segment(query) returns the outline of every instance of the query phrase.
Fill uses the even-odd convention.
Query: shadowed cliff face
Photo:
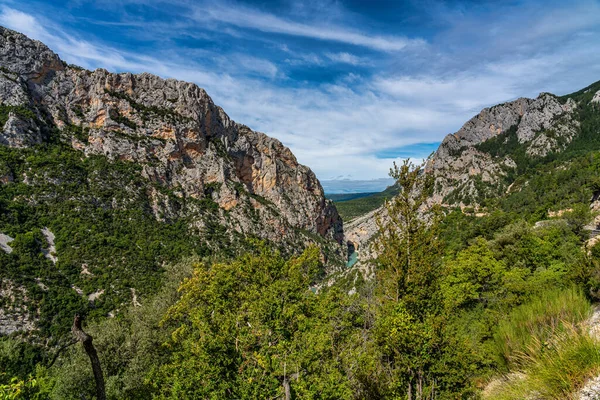
[[[6,105],[23,107],[34,112],[38,118],[29,118],[16,112],[10,112],[0,137],[0,143],[12,147],[27,147],[44,141],[49,133],[40,121],[45,120],[59,128],[74,148],[87,155],[100,154],[114,160],[124,160],[140,164],[144,176],[171,189],[178,195],[201,199],[208,196],[219,205],[218,216],[227,211],[230,228],[242,233],[255,235],[277,242],[302,240],[295,231],[299,229],[319,235],[328,241],[343,243],[342,223],[334,207],[324,197],[323,190],[313,171],[297,162],[291,151],[276,140],[231,120],[223,110],[214,104],[206,92],[194,84],[159,77],[145,73],[137,75],[128,73],[114,74],[100,69],[93,72],[66,65],[43,44],[4,28],[0,28],[0,100]],[[82,127],[85,134],[76,136],[66,133],[70,126]],[[246,215],[249,211],[255,216],[252,222]]]

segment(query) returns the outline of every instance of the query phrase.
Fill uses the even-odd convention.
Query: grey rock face
[[[195,84],[162,78],[150,74],[112,73],[100,69],[93,72],[66,65],[43,44],[4,28],[0,28],[0,99],[3,105],[24,105],[37,113],[38,121],[11,114],[0,135],[0,143],[14,147],[30,146],[43,141],[44,137],[38,123],[46,117],[61,130],[69,126],[81,127],[86,137],[62,137],[86,155],[99,154],[113,160],[130,161],[141,165],[144,177],[172,189],[177,195],[201,199],[208,197],[220,205],[214,217],[232,230],[265,238],[277,242],[305,243],[308,238],[297,233],[303,231],[319,235],[339,247],[340,254],[344,253],[342,224],[334,206],[324,198],[323,190],[312,170],[299,164],[289,149],[276,140],[231,120],[221,108],[215,105],[206,92]],[[193,215],[194,210],[175,210],[158,193],[154,193],[154,211],[157,218]]]
[[[3,233],[0,233],[0,249],[9,254],[13,251],[9,244],[15,239]]]
[[[39,41],[32,40],[23,35],[0,26],[0,58],[2,61],[2,67],[9,71],[25,77],[26,79],[41,82],[47,75],[64,68],[63,64],[59,57]]]
[[[0,73],[0,96],[3,108],[2,112],[6,114],[6,120],[3,120],[2,130],[0,132],[0,144],[15,147],[24,147],[39,143],[43,140],[42,133],[35,120],[28,115],[22,115],[17,108],[21,107],[27,109],[31,108],[30,100],[28,96],[26,81],[19,74],[11,72],[5,67]]]
[[[442,203],[462,204],[464,199],[474,199],[480,194],[482,182],[498,194],[506,189],[501,182],[508,172],[516,167],[514,160],[507,156],[496,156],[480,149],[479,145],[502,134],[514,134],[519,144],[525,147],[527,155],[534,157],[542,157],[552,151],[559,151],[571,141],[577,132],[578,123],[573,117],[573,112],[577,106],[571,98],[563,105],[554,94],[542,93],[535,99],[520,98],[514,101],[487,108],[467,122],[459,131],[446,137],[434,155],[427,163],[426,170],[433,173],[436,181],[434,201]],[[504,142],[495,143],[496,146],[504,146],[512,138],[503,136]]]
[[[596,400],[600,399],[600,376],[590,379],[578,393],[578,400]]]
[[[363,268],[363,277],[371,276],[372,264],[372,260],[377,257],[372,245],[373,238],[377,235],[379,228],[377,221],[379,219],[386,224],[389,215],[385,206],[382,206],[374,210],[347,223],[344,229],[346,236],[346,240],[357,253],[358,264],[360,268]]]
[[[18,332],[27,332],[35,329],[35,320],[31,318],[28,308],[25,304],[27,301],[27,292],[25,288],[15,285],[12,281],[0,279],[0,298],[8,302],[9,306],[0,308],[0,335],[9,335]]]
[[[596,103],[600,103],[600,91],[596,92],[592,100],[591,101],[591,102]]]
[[[32,145],[42,143],[42,136],[40,128],[32,120],[24,120],[10,111],[7,122],[4,125],[0,134],[0,144],[6,145],[10,147],[27,147]]]
[[[520,123],[517,132],[518,142],[527,144],[527,154],[536,157],[544,156],[551,151],[560,150],[573,139],[577,131],[579,124],[573,118],[573,112],[577,105],[571,98],[564,105],[559,102],[555,96],[548,94],[542,94],[532,105],[528,111],[523,117]]]
[[[3,105],[16,106],[28,104],[29,101],[27,93],[27,88],[25,83],[18,74],[5,71],[0,71],[0,95],[3,100]]]
[[[529,110],[530,106],[534,101],[530,99],[521,98],[514,101],[484,109],[476,116],[463,125],[459,131],[454,134],[461,147],[479,144],[495,136],[504,132],[519,122],[522,116]]]

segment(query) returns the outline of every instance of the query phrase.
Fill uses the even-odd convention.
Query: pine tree
[[[375,250],[378,255],[377,262],[377,279],[382,302],[403,303],[412,314],[418,317],[428,313],[432,305],[432,297],[436,288],[441,250],[438,234],[441,213],[438,206],[427,204],[433,188],[433,180],[431,175],[424,172],[422,166],[416,166],[407,159],[399,168],[395,163],[389,174],[394,178],[402,189],[398,196],[385,204],[386,215],[378,219],[379,236],[375,244]]]

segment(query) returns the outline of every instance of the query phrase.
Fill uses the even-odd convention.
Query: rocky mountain
[[[193,247],[200,256],[208,255],[207,249],[229,252],[251,236],[275,243],[284,251],[294,252],[314,242],[320,246],[329,269],[345,261],[342,223],[333,204],[325,198],[320,182],[309,168],[298,163],[292,152],[277,140],[231,120],[203,89],[192,83],[160,78],[151,74],[111,73],[102,69],[91,71],[67,64],[43,44],[16,32],[0,27],[0,169],[0,234],[3,238],[0,262],[22,266],[24,254],[22,244],[29,233],[37,253],[51,256],[25,263],[35,266],[21,274],[0,269],[3,292],[19,295],[26,305],[14,305],[3,296],[0,315],[0,333],[11,332],[15,326],[31,327],[30,318],[39,318],[39,302],[50,297],[51,280],[41,272],[43,264],[58,269],[53,276],[69,294],[87,298],[104,312],[118,307],[118,303],[136,290],[144,292],[143,271],[129,273],[137,268],[155,271],[160,265],[176,256],[165,257],[160,249],[172,246],[171,253],[186,253],[185,247],[174,248],[175,233],[162,232],[177,224],[185,234],[179,239]],[[122,239],[146,252],[156,251],[156,262],[149,257],[132,268],[133,259],[119,249]],[[88,249],[79,251],[102,235],[97,244],[116,247],[111,255],[99,257]],[[147,223],[148,238],[132,239],[128,223],[136,230]],[[6,322],[22,311],[29,306],[29,319],[21,318],[21,324]],[[102,231],[102,222],[125,213],[129,215]],[[56,236],[55,251],[46,235],[40,234],[42,228]],[[88,231],[89,237],[78,239],[77,223]],[[110,279],[101,277],[118,264],[122,264]],[[135,242],[149,239],[153,230],[160,233],[149,243]],[[141,249],[156,243],[159,250]]]
[[[429,203],[441,204],[448,212],[456,207],[464,209],[468,206],[473,217],[486,216],[488,202],[503,198],[510,202],[510,196],[519,196],[526,199],[535,197],[535,188],[529,187],[530,179],[540,179],[558,172],[569,173],[572,159],[592,152],[600,146],[597,133],[600,128],[598,113],[600,106],[600,81],[577,92],[560,97],[549,93],[542,93],[535,99],[522,98],[485,109],[465,123],[458,132],[446,136],[435,153],[427,160],[424,173],[433,174],[435,181],[434,191]],[[362,270],[368,270],[365,263],[374,256],[369,246],[377,231],[376,218],[386,219],[386,210],[382,207],[345,224],[346,238],[358,252],[358,267]],[[565,208],[568,208],[569,195],[574,203],[579,200],[576,195],[564,193]],[[545,211],[550,218],[554,212],[547,209],[539,209],[540,217]]]
[[[478,203],[480,197],[500,194],[508,189],[510,178],[518,169],[518,160],[514,156],[521,156],[533,159],[544,157],[551,153],[563,151],[579,132],[578,105],[573,98],[562,99],[549,93],[542,93],[536,99],[520,98],[516,100],[485,109],[464,124],[458,132],[447,135],[427,165],[426,170],[435,175],[436,185],[434,201],[449,205]]]

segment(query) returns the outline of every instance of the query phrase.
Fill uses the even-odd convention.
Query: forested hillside
[[[45,351],[65,339],[76,311],[93,319],[118,315],[119,311],[160,289],[165,265],[193,256],[215,260],[242,255],[250,238],[261,238],[290,256],[313,244],[319,246],[327,268],[334,269],[346,263],[341,222],[334,207],[324,198],[321,186],[311,170],[297,163],[292,153],[279,142],[230,120],[203,90],[194,85],[149,75],[111,74],[101,69],[93,72],[65,64],[43,44],[8,29],[0,28],[0,126],[0,265],[0,334],[26,337],[27,357],[37,360],[48,356]]]
[[[363,215],[380,207],[384,204],[385,200],[389,200],[399,193],[399,189],[396,185],[392,185],[381,192],[365,194],[364,196],[353,197],[348,199],[343,197],[341,198],[332,196],[328,197],[335,202],[338,211],[345,223],[357,217]]]

